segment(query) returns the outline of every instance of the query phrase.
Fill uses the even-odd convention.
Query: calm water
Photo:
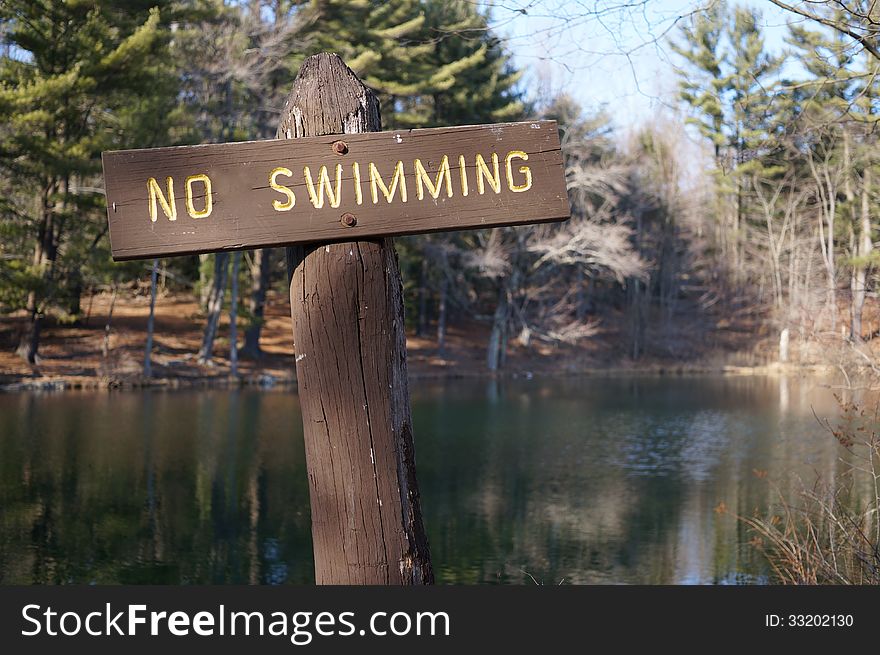
[[[748,542],[750,535],[730,514],[716,511],[720,504],[743,515],[774,501],[771,482],[793,497],[803,482],[837,474],[839,449],[811,412],[834,419],[838,410],[830,392],[812,381],[770,379],[693,377],[415,383],[412,391],[418,465],[425,518],[439,583],[532,583],[526,572],[543,583],[744,583],[765,581],[766,566]],[[298,401],[293,392],[248,390],[0,395],[0,583],[307,583],[313,581],[308,496]]]

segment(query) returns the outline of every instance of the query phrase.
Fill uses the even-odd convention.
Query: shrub
[[[841,447],[842,472],[832,484],[818,477],[812,486],[804,489],[793,503],[777,490],[780,501],[765,514],[738,518],[749,526],[754,535],[751,543],[765,555],[771,567],[774,581],[784,584],[880,584],[880,448],[879,423],[880,403],[870,412],[859,403],[837,398],[841,411],[841,418],[835,427],[826,420],[822,422]]]

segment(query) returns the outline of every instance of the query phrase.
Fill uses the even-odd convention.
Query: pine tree
[[[772,148],[771,132],[775,127],[776,97],[773,91],[784,58],[768,54],[759,25],[760,12],[750,7],[738,7],[731,13],[724,4],[718,3],[697,15],[691,25],[684,25],[680,31],[681,42],[672,42],[672,48],[685,62],[685,67],[678,70],[680,78],[680,97],[693,111],[689,120],[712,145],[715,159],[716,205],[716,239],[729,263],[734,278],[741,281],[743,257],[742,249],[749,214],[747,189],[749,176],[773,173],[763,170],[768,147]]]
[[[677,69],[680,79],[680,98],[693,108],[696,115],[688,117],[687,122],[696,126],[703,137],[710,141],[713,146],[716,160],[720,163],[723,149],[727,142],[727,136],[724,131],[725,121],[723,92],[727,84],[723,70],[725,55],[722,44],[725,15],[724,5],[718,3],[697,14],[691,25],[683,23],[680,32],[681,43],[674,41],[670,43],[671,49],[685,61],[686,67]]]
[[[436,43],[435,56],[439,66],[455,77],[448,86],[432,94],[428,124],[435,126],[501,122],[521,120],[527,112],[522,94],[516,86],[523,73],[514,68],[498,37],[489,29],[489,15],[480,12],[473,3],[466,0],[428,0],[425,7],[427,30],[430,37]]]
[[[386,2],[367,0],[312,0],[306,11],[312,18],[310,53],[325,50],[339,53],[364,82],[381,95],[384,127],[418,127],[513,120],[521,117],[525,110],[516,84],[521,74],[514,70],[500,40],[489,28],[488,16],[467,0],[393,0]]]
[[[782,172],[782,168],[773,165],[768,157],[775,148],[775,142],[770,137],[775,125],[776,112],[773,103],[777,96],[774,92],[775,78],[784,58],[767,53],[763,36],[758,25],[760,14],[756,9],[738,6],[734,11],[727,32],[731,47],[729,61],[730,71],[726,77],[727,105],[729,109],[729,151],[730,173],[726,182],[733,199],[732,223],[734,242],[733,264],[735,273],[741,277],[742,264],[744,260],[743,249],[753,213],[750,209],[749,189],[754,180],[771,179]]]
[[[500,41],[489,27],[489,18],[468,1],[428,0],[425,4],[425,38],[434,44],[433,62],[436,68],[453,77],[430,94],[398,99],[398,111],[394,120],[402,126],[413,127],[457,125],[500,122],[519,120],[525,116],[526,106],[516,85],[522,73],[514,69]],[[451,262],[472,245],[472,236],[452,232],[400,240],[398,244],[402,268],[410,274],[406,277],[414,282],[405,288],[405,297],[413,310],[408,315],[417,317],[415,324],[419,334],[426,332],[429,308],[436,303],[438,347],[442,347],[450,299]]]
[[[324,51],[337,52],[364,83],[380,94],[383,125],[386,129],[395,127],[394,116],[399,96],[413,96],[424,91],[425,73],[422,63],[431,55],[432,45],[423,40],[424,13],[417,0],[393,0],[382,3],[365,0],[312,0],[306,11],[313,16],[311,32],[313,39],[307,54]]]
[[[378,92],[381,102],[384,129],[411,128],[520,120],[527,111],[517,86],[520,75],[513,67],[500,41],[490,28],[488,16],[467,0],[392,0],[385,2],[366,0],[313,0],[307,9],[313,18],[311,51],[331,50],[338,53],[366,84]],[[448,314],[450,262],[462,248],[468,247],[467,238],[453,233],[404,239],[398,241],[407,304],[417,311],[407,311],[408,316],[418,315],[417,326],[426,327],[429,296],[436,293],[443,322]],[[446,327],[438,325],[438,334],[443,336]]]
[[[854,162],[851,173],[855,188],[848,191],[848,241],[850,276],[850,339],[857,343],[863,342],[862,321],[870,271],[880,260],[873,244],[875,216],[878,210],[875,198],[875,180],[878,179],[880,160],[876,154],[878,143],[875,127],[878,116],[877,106],[880,101],[880,89],[877,84],[880,77],[880,60],[865,52],[861,57],[862,67],[854,88],[854,96],[849,115],[859,118],[854,128],[853,158]]]
[[[3,207],[4,233],[13,232],[19,240],[6,244],[17,283],[27,286],[25,304],[30,321],[18,351],[31,363],[37,362],[42,316],[68,292],[71,282],[75,291],[80,270],[103,242],[105,220],[95,220],[104,203],[97,189],[101,150],[137,146],[150,141],[162,129],[174,99],[174,80],[167,62],[168,29],[160,22],[162,2],[108,0],[73,2],[57,0],[6,0],[0,7],[0,23],[5,54],[0,60],[0,175],[17,193]],[[28,248],[33,253],[28,262],[21,257]]]
[[[827,275],[827,303],[833,327],[836,316],[838,277],[844,267],[849,268],[850,304],[850,338],[857,343],[862,340],[862,316],[868,284],[868,274],[876,259],[873,246],[872,215],[876,210],[872,197],[877,159],[874,154],[877,143],[875,134],[878,62],[870,53],[853,51],[849,38],[839,32],[811,29],[805,24],[791,26],[788,41],[808,75],[795,94],[802,146],[810,165],[805,176],[819,191],[819,202],[824,218],[822,234],[823,260]],[[843,13],[839,11],[828,15],[832,20],[843,20]]]
[[[286,0],[250,0],[246,2],[228,3],[221,0],[203,0],[198,11],[192,12],[178,27],[175,38],[175,54],[180,66],[182,105],[191,118],[193,131],[180,137],[191,142],[223,142],[273,138],[277,127],[277,118],[303,56],[304,23],[309,19],[300,10],[301,2]],[[252,357],[260,356],[259,344],[266,293],[270,283],[271,249],[255,251],[250,268],[252,281],[243,354]],[[217,291],[211,277],[217,255],[202,256],[204,274],[200,280],[203,290]],[[214,303],[212,312],[206,321],[204,342],[212,344],[218,324],[213,313],[222,310],[222,297],[220,306]]]

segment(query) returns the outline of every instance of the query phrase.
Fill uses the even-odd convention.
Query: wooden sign
[[[410,130],[110,152],[102,153],[112,255],[119,260],[307,243],[358,240],[388,236],[566,220],[570,214],[556,121],[532,122]]]

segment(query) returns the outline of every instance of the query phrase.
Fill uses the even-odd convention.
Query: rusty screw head
[[[343,155],[347,154],[349,150],[346,142],[338,140],[332,144],[332,148],[335,153],[339,155]]]
[[[342,215],[340,220],[342,224],[348,227],[354,227],[357,223],[357,218],[351,212],[347,212]]]

